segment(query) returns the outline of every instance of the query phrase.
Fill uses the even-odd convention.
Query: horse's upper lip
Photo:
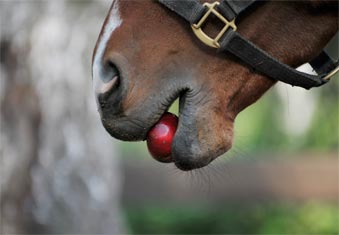
[[[114,137],[121,140],[128,141],[135,141],[146,140],[148,131],[157,123],[162,116],[169,108],[172,104],[179,96],[180,92],[169,95],[167,98],[156,101],[160,105],[152,104],[147,104],[146,107],[139,107],[132,111],[128,111],[128,115],[126,110],[122,110],[116,105],[112,105],[116,98],[114,94],[106,96],[101,95],[99,98],[101,104],[108,104],[101,108],[101,116],[102,122],[106,130]],[[140,115],[141,112],[144,115]]]

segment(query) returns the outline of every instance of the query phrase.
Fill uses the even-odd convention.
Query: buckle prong
[[[228,21],[225,17],[216,10],[216,6],[218,6],[220,2],[216,2],[212,3],[205,3],[202,5],[208,8],[208,10],[204,15],[199,21],[197,24],[195,24],[191,25],[192,29],[195,34],[202,42],[208,46],[215,48],[220,48],[219,40],[225,33],[229,28],[232,28],[236,32],[237,28],[235,24],[235,19],[231,20],[233,21]],[[215,38],[212,38],[205,33],[201,28],[211,13],[212,13],[221,21],[225,24],[225,25]]]
[[[339,66],[337,67],[331,71],[328,75],[323,78],[323,80],[328,81],[337,73],[339,72]]]

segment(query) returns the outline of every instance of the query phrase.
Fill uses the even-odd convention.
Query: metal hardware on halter
[[[195,34],[202,42],[208,46],[215,48],[220,48],[219,40],[229,28],[232,28],[236,32],[237,28],[235,24],[235,18],[231,21],[229,21],[214,8],[219,5],[219,2],[215,2],[211,4],[209,3],[205,3],[202,5],[208,8],[208,10],[204,15],[199,21],[197,24],[195,24],[191,25],[192,29]],[[213,13],[218,19],[222,21],[225,25],[218,35],[214,38],[209,37],[201,28],[211,13]]]
[[[335,74],[339,72],[339,66],[334,69],[322,79],[325,81],[329,81]]]

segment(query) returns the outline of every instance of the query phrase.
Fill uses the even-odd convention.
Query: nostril
[[[115,66],[114,63],[110,62],[105,63],[102,70],[100,72],[97,77],[100,79],[94,79],[95,84],[95,93],[98,94],[104,94],[109,92],[110,93],[118,88],[120,84],[120,73],[116,65]]]
[[[104,82],[108,82],[117,77],[119,80],[120,76],[120,73],[117,67],[113,62],[109,61],[108,61],[105,66],[105,69],[106,73],[104,77],[102,78]]]

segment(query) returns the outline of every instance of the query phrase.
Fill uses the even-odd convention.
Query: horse
[[[231,148],[233,139],[233,127],[235,119],[240,112],[255,102],[278,81],[257,71],[230,53],[220,53],[214,48],[205,46],[192,32],[191,26],[180,16],[156,1],[144,0],[114,0],[104,23],[93,53],[92,66],[93,83],[100,116],[104,127],[113,137],[125,141],[144,141],[148,132],[175,100],[179,97],[179,123],[172,145],[172,157],[177,168],[186,171],[203,167]],[[257,2],[236,18],[237,32],[263,50],[281,62],[293,67],[304,64],[317,56],[338,30],[338,1],[273,1]],[[205,27],[209,34],[218,34],[220,25],[212,20]]]

